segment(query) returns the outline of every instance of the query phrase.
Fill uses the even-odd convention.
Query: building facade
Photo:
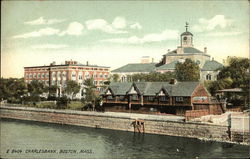
[[[84,80],[88,79],[92,77],[94,81],[95,86],[97,87],[97,91],[102,91],[102,85],[103,87],[105,81],[107,81],[110,75],[110,68],[105,66],[90,65],[89,66],[88,61],[86,65],[81,64],[76,61],[67,61],[63,64],[58,65],[54,62],[49,65],[45,66],[40,66],[24,67],[24,79],[26,83],[30,83],[33,80],[37,80],[45,83],[47,86],[56,85],[59,87],[57,95],[58,95],[62,94],[63,90],[66,86],[66,82],[70,80],[76,81],[81,87],[80,91],[77,95],[76,93],[76,98],[82,98],[84,95],[85,90],[84,87]]]
[[[177,47],[177,49],[170,51],[169,49],[167,53],[163,55],[163,57],[159,63],[150,62],[146,63],[146,62],[150,60],[145,60],[143,56],[143,58],[141,63],[128,64],[112,71],[111,72],[112,74],[116,74],[120,75],[120,78],[122,82],[126,81],[127,77],[127,75],[130,75],[138,73],[142,73],[157,72],[161,73],[170,72],[174,72],[175,70],[175,65],[179,62],[181,63],[185,61],[185,59],[190,59],[197,63],[199,65],[200,69],[200,79],[201,81],[210,80],[215,80],[217,79],[218,69],[223,67],[223,65],[213,59],[211,61],[210,58],[211,58],[207,51],[207,49],[205,46],[203,51],[200,50],[194,47],[193,41],[194,41],[193,35],[192,33],[188,31],[188,25],[186,22],[186,31],[181,34],[180,37],[180,46]]]
[[[135,82],[133,83],[129,82],[111,83],[109,87],[102,93],[103,102],[105,109],[111,108],[115,109],[115,107],[119,106],[123,107],[119,110],[129,109],[128,110],[132,109],[137,110],[144,109],[146,113],[153,109],[155,109],[163,113],[182,115],[185,115],[186,110],[207,109],[210,101],[210,94],[202,84],[198,82],[177,82],[176,80],[172,80],[169,82]],[[199,107],[196,106],[199,105]]]

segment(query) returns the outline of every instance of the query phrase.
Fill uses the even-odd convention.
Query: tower
[[[181,41],[181,47],[193,47],[193,34],[192,33],[188,31],[188,25],[189,25],[186,21],[186,27],[185,25],[186,29],[186,32],[183,32],[181,35],[181,39],[180,37]]]

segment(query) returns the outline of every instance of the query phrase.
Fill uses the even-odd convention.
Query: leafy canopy
[[[78,83],[76,81],[70,80],[66,82],[66,86],[65,91],[67,94],[71,94],[72,96],[73,99],[73,96],[77,94],[80,90],[80,85],[78,85]]]
[[[175,72],[177,80],[182,81],[198,81],[200,78],[200,70],[199,65],[190,59],[186,59],[184,63],[180,63],[180,62],[176,64],[175,68]]]
[[[86,92],[85,101],[87,102],[91,102],[95,101],[95,100],[97,97],[95,91],[96,86],[94,84],[94,79],[92,78],[88,78],[90,79],[86,79],[84,82],[84,84]]]

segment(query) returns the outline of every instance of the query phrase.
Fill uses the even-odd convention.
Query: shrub
[[[67,107],[68,101],[69,101],[67,97],[65,96],[58,98],[57,103],[57,109],[66,109]]]

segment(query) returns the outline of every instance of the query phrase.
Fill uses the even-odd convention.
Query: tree
[[[23,78],[19,79],[15,78],[6,79],[2,78],[0,78],[0,99],[7,100],[9,101],[7,102],[17,103],[21,103],[22,99],[23,96],[27,94],[27,88],[26,83],[25,83]]]
[[[39,101],[41,100],[40,95],[48,91],[47,90],[47,89],[44,83],[37,80],[35,80],[31,81],[27,86],[28,88],[28,92],[30,95],[30,99],[28,100],[35,102]]]
[[[247,106],[246,102],[247,104],[248,102],[248,107],[250,107],[249,104],[250,104],[249,99],[250,74],[249,70],[250,66],[250,59],[246,58],[240,58],[234,57],[229,59],[229,65],[225,67],[223,67],[218,75],[218,80],[219,80],[227,78],[231,78],[232,80],[231,88],[242,88],[244,92],[243,95],[243,99],[245,103],[246,106]]]
[[[200,70],[199,65],[190,59],[186,59],[184,63],[177,63],[175,67],[175,72],[177,80],[182,81],[198,81],[200,78]]]
[[[217,91],[222,89],[229,88],[230,88],[232,83],[233,83],[233,80],[230,78],[223,78],[225,79],[220,79],[216,81],[209,81],[205,82],[205,85],[207,89],[211,94],[212,95],[214,96]]]
[[[71,95],[71,99],[73,99],[76,94],[80,91],[80,85],[78,85],[78,83],[72,80],[70,80],[66,82],[66,86],[65,91],[67,94]]]
[[[52,85],[48,87],[48,90],[50,94],[56,94],[57,93],[57,89],[60,88],[56,85]]]
[[[111,77],[111,81],[116,82],[120,81],[119,80],[119,75],[117,74],[113,74]]]
[[[232,86],[233,88],[238,87],[245,89],[249,86],[250,78],[249,67],[250,69],[250,59],[246,58],[238,58],[234,57],[229,60],[229,65],[225,67],[223,67],[218,75],[218,79],[222,79],[230,77],[233,81]]]
[[[47,100],[56,100],[57,98],[56,94],[59,87],[56,85],[52,85],[48,87],[46,87],[46,92],[49,92],[49,96],[48,96]]]
[[[97,87],[94,85],[94,81],[93,78],[89,78],[91,79],[86,79],[84,82],[85,87],[86,91],[85,101],[87,102],[91,102],[95,101],[96,97],[95,88]]]

